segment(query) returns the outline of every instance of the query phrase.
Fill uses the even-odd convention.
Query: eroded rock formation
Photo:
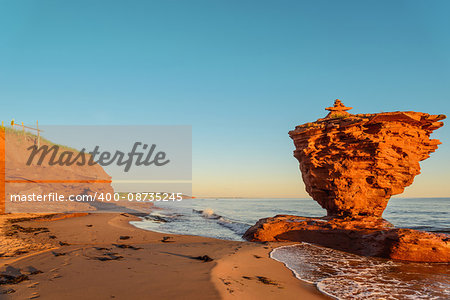
[[[283,242],[296,241],[307,242],[360,255],[380,257],[406,261],[425,262],[450,262],[450,238],[447,234],[439,233],[432,233],[409,229],[394,228],[392,224],[380,218],[363,217],[358,219],[342,218],[313,218],[285,215],[278,215],[274,217],[261,219],[244,234],[244,238],[251,241],[274,242]]]
[[[295,144],[294,156],[298,159],[302,175],[307,191],[315,201],[327,210],[328,217],[314,218],[280,215],[270,218],[261,219],[244,234],[244,238],[251,241],[303,241],[357,254],[420,262],[450,262],[450,237],[446,234],[439,234],[407,229],[397,229],[381,218],[383,212],[391,196],[402,193],[404,188],[412,184],[414,177],[420,173],[419,162],[429,157],[430,153],[436,150],[440,142],[429,137],[431,133],[442,126],[446,115],[433,115],[417,112],[395,112],[372,114],[359,114],[353,115],[347,112],[351,108],[344,105],[337,99],[333,107],[325,108],[330,112],[325,118],[299,126],[289,133]]]
[[[355,216],[360,215],[381,217],[390,197],[403,192],[404,188],[412,184],[414,177],[420,173],[420,167],[419,162],[429,157],[430,153],[435,151],[440,143],[437,139],[430,139],[430,135],[435,129],[439,128],[444,124],[440,120],[444,119],[446,115],[433,115],[417,112],[395,112],[372,114],[363,114],[351,115],[338,99],[333,107],[326,109],[331,111],[326,118],[320,119],[315,122],[297,126],[295,130],[288,132],[293,140],[296,148],[294,155],[300,163],[300,168],[307,192],[326,210],[329,216]]]

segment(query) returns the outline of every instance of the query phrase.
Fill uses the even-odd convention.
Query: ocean
[[[272,258],[285,264],[295,275],[298,279],[314,284],[321,292],[337,299],[449,299],[450,291],[450,269],[448,264],[434,264],[401,262],[360,256],[305,243],[299,243],[298,245],[278,247],[270,253]],[[141,221],[133,222],[134,226],[154,231],[167,233],[197,235],[229,240],[242,240],[243,233],[259,219],[280,214],[289,214],[310,217],[324,216],[326,212],[313,199],[187,199],[177,202],[155,202],[156,209]],[[396,227],[438,232],[450,233],[450,198],[392,198],[382,216]]]

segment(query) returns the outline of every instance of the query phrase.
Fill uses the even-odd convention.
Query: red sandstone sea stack
[[[412,184],[415,176],[421,173],[419,162],[428,158],[430,153],[434,152],[440,143],[438,139],[430,139],[430,133],[443,126],[441,120],[445,119],[445,115],[432,115],[413,111],[370,114],[349,114],[350,107],[345,107],[340,100],[336,100],[333,107],[325,108],[330,112],[325,118],[298,126],[288,133],[294,142],[295,148],[294,155],[299,162],[303,180],[310,196],[327,210],[327,218],[307,218],[292,216],[278,216],[261,220],[247,231],[244,236],[247,240],[260,241],[306,241],[337,249],[364,255],[415,261],[446,262],[450,261],[450,240],[447,234],[433,234],[419,231],[393,228],[389,223],[380,218],[391,196],[402,193],[404,188]]]
[[[430,133],[444,125],[440,120],[444,119],[446,115],[432,115],[416,112],[396,112],[352,115],[346,112],[347,108],[337,99],[334,106],[326,109],[330,111],[326,118],[320,119],[315,122],[297,126],[295,130],[289,132],[296,148],[294,155],[300,163],[300,167],[307,191],[313,199],[326,209],[329,216],[381,216],[391,196],[402,193],[404,188],[412,184],[414,177],[420,173],[420,167],[419,162],[428,158],[430,153],[435,151],[440,143],[438,139],[430,139]]]

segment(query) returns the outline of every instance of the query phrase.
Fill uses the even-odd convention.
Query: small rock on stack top
[[[337,117],[348,116],[351,114],[346,111],[353,109],[352,108],[354,107],[345,107],[345,105],[338,99],[336,99],[333,107],[328,107],[324,109],[331,112],[325,117],[328,118],[333,118]]]

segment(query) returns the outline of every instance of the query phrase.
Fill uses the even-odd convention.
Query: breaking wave
[[[239,222],[228,218],[215,213],[213,209],[209,208],[207,208],[203,210],[197,210],[193,209],[193,212],[200,214],[203,217],[209,219],[217,220],[217,223],[222,226],[231,230],[235,233],[240,236],[242,236],[245,232],[251,225],[246,223]]]

